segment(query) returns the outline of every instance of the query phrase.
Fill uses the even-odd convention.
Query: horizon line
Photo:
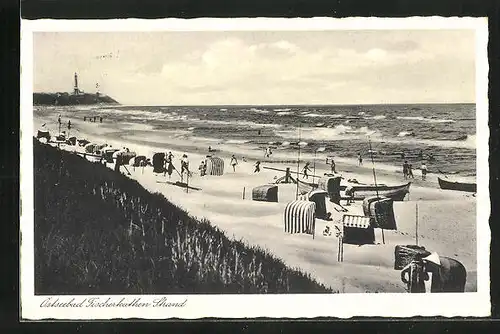
[[[119,106],[132,106],[155,107],[251,107],[255,106],[268,107],[292,107],[311,106],[315,107],[336,106],[348,106],[373,105],[371,106],[380,105],[431,105],[446,104],[450,105],[457,104],[471,104],[475,106],[476,102],[396,102],[390,103],[340,103],[318,104],[309,104],[305,103],[301,104],[235,104],[164,104],[166,105],[158,104],[147,104],[119,103]]]

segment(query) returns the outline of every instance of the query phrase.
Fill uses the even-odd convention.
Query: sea
[[[292,152],[297,151],[300,143],[302,152],[312,153],[320,149],[324,154],[342,158],[356,158],[360,153],[364,159],[388,165],[400,166],[405,159],[418,168],[424,159],[431,172],[469,176],[476,176],[476,109],[474,104],[380,104],[378,105],[325,105],[303,106],[291,105],[267,106],[263,105],[245,106],[85,106],[75,108],[113,121],[146,124],[159,131],[181,131],[189,138],[201,138],[211,142],[218,142],[262,148],[268,146],[278,147],[283,150]]]

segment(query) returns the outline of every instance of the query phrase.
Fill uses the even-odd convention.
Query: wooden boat
[[[456,182],[450,181],[445,180],[438,177],[438,182],[441,189],[452,190],[462,191],[469,192],[476,192],[477,188],[477,184],[475,183]]]
[[[356,185],[350,186],[354,192],[354,200],[362,200],[367,197],[376,196],[384,196],[392,199],[395,201],[402,201],[409,192],[409,189],[411,185],[411,182],[401,185],[396,186],[378,185]],[[341,190],[345,190],[348,186],[340,186]]]
[[[396,186],[378,185],[377,186],[370,184],[358,184],[350,186],[354,192],[354,200],[363,200],[367,197],[378,196],[384,196],[392,199],[395,201],[402,201],[409,192],[411,182],[401,185]],[[314,183],[310,183],[299,180],[299,192],[302,194],[306,193],[318,187],[318,185]],[[340,188],[341,191],[345,191],[347,187],[346,185],[341,185]]]

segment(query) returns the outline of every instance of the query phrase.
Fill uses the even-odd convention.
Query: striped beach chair
[[[220,176],[224,174],[224,162],[221,158],[217,157],[207,157],[206,163],[207,167],[207,175],[209,175]]]
[[[284,224],[285,232],[292,234],[298,233],[311,234],[314,239],[315,233],[315,203],[313,202],[301,200],[296,200],[287,204],[285,208],[284,215]]]
[[[365,244],[375,244],[375,236],[374,229],[370,221],[370,217],[356,215],[344,214],[342,219],[343,229],[343,243],[360,245]]]

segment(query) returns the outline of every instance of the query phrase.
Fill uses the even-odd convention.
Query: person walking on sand
[[[311,171],[309,167],[310,163],[308,162],[306,162],[305,166],[303,168],[303,178],[308,179],[308,172],[310,172]]]
[[[405,159],[403,166],[403,175],[405,180],[407,179],[409,174],[409,169],[408,171],[409,167],[408,163]]]
[[[257,161],[254,166],[255,166],[254,174],[255,173],[259,173],[260,171],[260,161]]]
[[[359,166],[363,165],[363,161],[362,156],[360,151],[358,154],[358,164]]]
[[[423,163],[422,161],[421,170],[422,176],[422,180],[426,180],[427,168],[425,161]]]
[[[233,154],[231,158],[230,164],[231,164],[233,168],[233,172],[235,172],[235,168],[238,163],[236,158],[234,154]]]

